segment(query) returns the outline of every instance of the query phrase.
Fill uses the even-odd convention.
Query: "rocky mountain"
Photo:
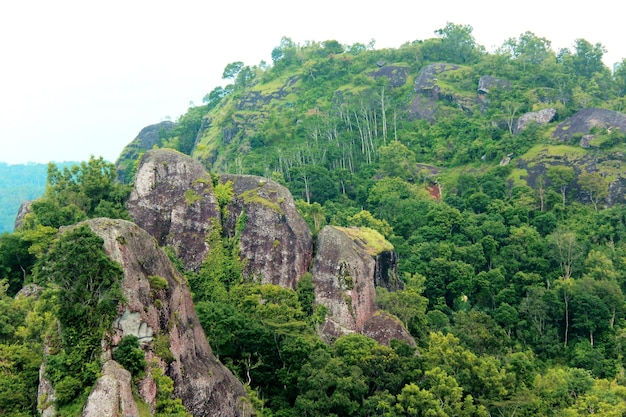
[[[153,237],[135,224],[127,221],[98,218],[86,222],[93,232],[104,239],[104,249],[108,256],[122,266],[124,275],[121,285],[123,301],[118,307],[118,315],[108,339],[102,341],[104,364],[99,378],[86,403],[83,416],[122,416],[138,415],[129,373],[112,359],[112,353],[124,337],[131,335],[137,337],[143,349],[149,370],[141,380],[136,381],[137,395],[155,411],[157,390],[154,376],[158,369],[174,381],[174,394],[194,416],[243,416],[246,393],[241,383],[214,356],[196,315],[188,287]],[[51,394],[41,391],[40,398],[51,398]]]
[[[264,284],[274,284],[295,290],[297,282],[309,269],[313,272],[316,301],[328,308],[329,315],[322,333],[329,341],[347,332],[366,333],[367,324],[376,314],[375,287],[382,286],[390,290],[400,289],[402,285],[397,276],[397,261],[392,246],[377,231],[327,227],[319,234],[315,256],[310,229],[296,209],[292,195],[284,186],[265,178],[247,175],[220,175],[218,182],[233,192],[221,211],[208,173],[196,160],[175,151],[158,149],[146,152],[140,162],[135,181],[135,186],[128,203],[130,215],[137,224],[152,234],[160,245],[171,245],[188,269],[197,269],[210,250],[205,237],[216,227],[223,229],[224,236],[237,239],[239,256],[244,265],[243,276]],[[396,320],[385,320],[368,332],[381,342],[388,343],[391,336],[377,337],[381,326],[389,326],[389,334],[405,340],[413,340]]]

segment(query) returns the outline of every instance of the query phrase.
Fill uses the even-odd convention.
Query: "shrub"
[[[122,340],[113,353],[113,358],[133,375],[137,375],[144,370],[146,364],[143,350],[140,348],[138,338],[133,335],[127,335]]]

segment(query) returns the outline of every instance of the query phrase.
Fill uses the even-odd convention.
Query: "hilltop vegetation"
[[[263,175],[287,186],[298,200],[297,207],[315,235],[326,225],[367,227],[378,232],[395,246],[404,290],[392,292],[378,289],[377,306],[399,318],[417,342],[416,348],[400,341],[384,347],[361,335],[342,336],[330,346],[319,339],[317,329],[325,310],[315,306],[310,277],[303,277],[295,290],[240,280],[241,265],[233,238],[216,230],[208,237],[212,250],[197,273],[185,272],[194,294],[198,315],[215,353],[250,390],[251,401],[260,416],[354,416],[621,415],[626,412],[625,341],[626,329],[626,220],[621,169],[626,149],[626,134],[618,125],[626,105],[626,59],[610,70],[602,62],[604,47],[578,38],[572,50],[553,51],[548,40],[528,32],[507,40],[492,54],[474,41],[471,27],[449,23],[431,39],[409,42],[397,49],[376,50],[373,44],[343,45],[333,40],[299,45],[284,37],[272,53],[272,63],[249,66],[237,61],[226,66],[223,77],[231,83],[208,92],[202,106],[191,108],[175,125],[161,130],[151,146],[172,148],[198,159],[214,172]],[[0,410],[32,416],[43,335],[49,335],[59,308],[53,292],[38,299],[12,298],[27,282],[44,282],[45,270],[35,268],[44,259],[58,227],[96,216],[127,218],[123,205],[129,188],[113,181],[114,167],[95,159],[73,171],[50,170],[48,189],[20,231],[0,236],[0,269],[4,282],[0,298],[0,350],[5,359],[0,377]],[[121,155],[116,172],[125,183],[132,182],[133,169],[145,148],[136,140]],[[80,370],[84,385],[73,382],[64,399],[67,410],[79,404],[92,375],[90,368]],[[573,123],[571,117],[594,107],[593,124]],[[523,115],[550,110],[551,117],[520,125]],[[612,117],[600,118],[606,109]]]

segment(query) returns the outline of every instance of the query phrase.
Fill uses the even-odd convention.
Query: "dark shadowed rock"
[[[326,341],[331,341],[342,335],[355,332],[365,334],[382,343],[388,343],[392,337],[412,341],[410,336],[397,319],[392,320],[390,315],[378,315],[375,299],[376,280],[387,288],[398,288],[396,281],[397,260],[395,255],[383,255],[393,251],[393,247],[378,232],[365,228],[346,228],[326,225],[318,235],[318,248],[314,261],[312,272],[317,303],[326,306],[328,313],[325,322],[321,329],[322,336]],[[380,263],[384,258],[385,264]]]
[[[536,112],[532,112],[526,113],[519,118],[516,125],[515,132],[517,133],[523,130],[527,127],[532,123],[536,123],[540,125],[546,124],[551,122],[556,114],[556,110],[552,108],[546,108]]]
[[[391,88],[395,88],[403,86],[406,83],[409,72],[409,67],[403,67],[390,65],[381,67],[377,70],[369,73],[369,75],[375,78],[386,77],[389,81],[389,85]]]
[[[622,204],[626,203],[626,197],[625,199],[626,191],[626,179],[620,176],[612,181],[609,185],[607,200],[607,206],[611,207],[617,204]]]
[[[438,75],[444,72],[458,70],[460,66],[453,64],[438,63],[431,64],[423,68],[414,83],[414,90],[416,95],[411,105],[411,112],[412,116],[420,119],[433,120],[437,108],[436,103],[440,96],[440,88],[437,84],[438,79]]]
[[[131,173],[133,165],[144,152],[153,148],[161,145],[161,136],[162,132],[168,132],[176,126],[176,123],[169,121],[164,121],[159,123],[144,127],[138,134],[136,138],[129,143],[122,151],[116,163],[115,162],[118,179],[124,183],[128,183],[132,181]]]
[[[146,152],[141,161],[135,179],[134,188],[127,203],[130,215],[137,224],[155,237],[161,246],[171,245],[188,269],[196,270],[201,264],[209,250],[206,238],[214,222],[220,220],[219,209],[214,193],[211,179],[205,168],[197,161],[179,152],[167,149],[159,149]]]
[[[262,177],[245,175],[221,175],[219,181],[223,184],[231,181],[235,197],[227,207],[228,213],[223,226],[226,233],[231,237],[239,233],[240,254],[245,263],[244,274],[252,278],[260,278],[260,282],[274,284],[293,289],[298,279],[308,270],[312,256],[313,244],[310,229],[297,211],[292,195],[287,188],[275,182]]]
[[[587,108],[579,111],[558,125],[552,135],[552,137],[561,141],[568,142],[572,140],[575,135],[583,136],[589,134],[592,128],[596,127],[610,129],[616,128],[621,130],[622,132],[626,132],[626,116],[622,113],[605,109],[593,108]]]
[[[121,285],[125,303],[119,306],[119,316],[115,322],[111,337],[104,356],[110,359],[112,350],[123,337],[143,328],[144,334],[159,335],[169,341],[166,358],[162,352],[153,350],[153,341],[143,340],[147,364],[157,363],[174,382],[174,393],[194,416],[242,416],[240,407],[246,395],[244,387],[214,356],[194,310],[189,289],[166,255],[147,232],[131,222],[99,218],[86,222],[94,232],[104,239],[104,248],[109,257],[123,266],[124,276]],[[153,384],[150,371],[140,385],[145,401],[154,407],[154,397],[149,397]],[[154,276],[168,282],[157,289],[150,286]],[[128,325],[125,321],[130,317],[141,325]],[[109,380],[106,384],[114,384]]]

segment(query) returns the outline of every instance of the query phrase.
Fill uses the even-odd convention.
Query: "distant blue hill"
[[[9,232],[13,232],[14,224],[17,213],[21,203],[25,201],[36,199],[44,194],[47,177],[47,170],[48,164],[44,163],[10,164],[0,162],[0,233]],[[77,164],[78,162],[65,162],[56,164],[60,168]]]

